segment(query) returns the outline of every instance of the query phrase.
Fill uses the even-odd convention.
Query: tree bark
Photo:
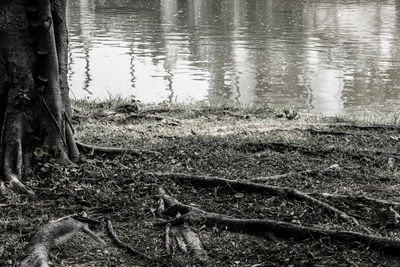
[[[79,153],[73,138],[73,129],[69,121],[71,110],[69,99],[69,89],[67,81],[67,52],[68,40],[65,13],[65,0],[37,0],[31,1],[19,0],[1,1],[0,8],[0,123],[1,130],[0,139],[0,174],[1,192],[5,192],[5,183],[9,184],[11,188],[17,189],[25,193],[34,194],[20,182],[25,169],[31,165],[33,151],[38,148],[52,152],[65,163],[76,162],[79,158]]]

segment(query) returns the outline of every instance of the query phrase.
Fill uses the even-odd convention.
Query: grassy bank
[[[130,155],[125,153],[111,155],[88,153],[85,162],[76,167],[66,168],[53,161],[41,162],[35,174],[27,178],[26,182],[38,195],[38,200],[29,200],[19,195],[10,195],[0,208],[1,218],[0,265],[13,265],[23,254],[23,248],[38,226],[65,215],[86,211],[92,219],[111,218],[121,239],[157,261],[158,265],[183,266],[199,264],[191,257],[178,252],[173,255],[166,254],[164,241],[165,229],[153,227],[157,205],[157,188],[161,186],[171,195],[186,204],[190,204],[207,211],[220,213],[239,218],[271,219],[325,229],[365,232],[364,228],[349,223],[315,205],[278,196],[239,192],[221,187],[198,187],[169,179],[156,178],[145,172],[162,172],[214,176],[230,179],[250,180],[256,177],[266,177],[266,184],[293,188],[306,192],[352,215],[373,234],[400,239],[395,211],[400,212],[399,205],[387,205],[356,198],[324,197],[323,193],[354,196],[363,196],[400,202],[399,130],[388,127],[378,128],[348,127],[351,125],[394,124],[395,116],[380,116],[365,118],[343,118],[296,114],[291,110],[272,110],[266,106],[250,107],[238,107],[228,106],[212,107],[200,104],[188,106],[172,105],[138,105],[138,109],[115,102],[99,103],[74,102],[74,121],[77,139],[87,144],[140,149],[159,152],[155,154]],[[302,242],[275,240],[228,232],[218,228],[209,228],[195,223],[194,230],[198,233],[209,258],[209,266],[243,266],[320,265],[345,266],[392,265],[398,263],[396,259],[371,250],[360,244],[345,244],[327,239],[312,239]],[[122,249],[115,247],[101,225],[94,229],[108,244],[106,252],[87,237],[81,234],[53,250],[50,258],[53,264],[59,266],[135,266],[152,265],[132,256]],[[306,170],[311,172],[277,177],[276,175]],[[335,164],[341,167],[323,172],[318,171]],[[120,108],[110,109],[118,104]]]

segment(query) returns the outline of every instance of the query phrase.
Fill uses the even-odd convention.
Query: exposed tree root
[[[166,213],[170,210],[174,212],[180,212],[184,215],[168,222],[172,225],[180,225],[185,222],[189,222],[197,224],[205,225],[209,227],[217,227],[234,232],[245,233],[252,235],[267,237],[272,236],[281,239],[292,239],[300,241],[310,239],[330,238],[330,240],[335,241],[344,242],[350,245],[360,243],[372,249],[396,256],[400,256],[400,241],[388,238],[364,234],[348,231],[341,231],[325,230],[316,228],[301,226],[284,222],[271,220],[251,219],[239,219],[228,216],[222,214],[207,212],[200,209],[183,204],[174,198],[166,194],[163,189],[159,189],[159,196],[164,199],[167,208]]]
[[[374,154],[379,155],[390,155],[394,157],[400,157],[400,153],[393,151],[382,150],[374,149],[361,149],[355,150],[338,148],[336,147],[316,148],[306,147],[288,143],[280,142],[264,142],[260,143],[248,143],[246,146],[254,147],[255,152],[259,157],[265,153],[264,149],[269,149],[281,153],[287,151],[296,151],[302,154],[307,155],[315,156],[326,155],[330,154],[334,152],[339,152],[348,155],[352,157],[361,157],[359,156],[370,157]]]
[[[311,124],[302,124],[287,126],[279,126],[269,125],[257,123],[249,123],[241,125],[247,128],[246,131],[248,133],[265,133],[275,131],[301,131],[310,132],[311,134],[332,135],[344,136],[347,135],[360,136],[371,137],[375,138],[374,134],[366,133],[355,133],[329,129],[330,128],[338,128],[340,127],[352,129],[351,128],[362,130],[369,130],[373,129],[378,130],[396,130],[400,129],[400,127],[387,125],[382,127],[378,125],[372,126],[355,125],[347,124],[325,124],[321,123]],[[223,136],[238,133],[233,127],[219,127],[213,129],[211,135]],[[330,127],[327,129],[316,129],[318,128],[325,128]],[[218,130],[218,132],[215,131]],[[207,133],[210,134],[210,132]]]
[[[149,261],[155,261],[152,258],[140,252],[127,244],[126,244],[120,240],[118,236],[114,230],[112,225],[111,220],[110,221],[108,218],[106,228],[107,226],[107,231],[116,245],[119,247],[124,249],[131,254],[135,256],[138,256],[143,259]]]
[[[192,230],[186,222],[181,226],[172,226],[170,232],[172,237],[176,238],[179,248],[185,253],[189,252],[193,257],[202,262],[206,262],[208,260],[208,256],[206,252],[203,247],[198,235],[194,232]]]
[[[80,142],[76,141],[76,144],[80,150],[86,153],[103,154],[124,154],[137,155],[137,156],[145,154],[151,154],[156,155],[160,154],[159,152],[146,150],[134,149],[121,148],[111,147],[102,147],[84,144]]]
[[[348,135],[357,136],[370,137],[374,137],[374,135],[363,133],[357,133],[340,131],[332,130],[325,130],[313,128],[304,128],[305,131],[307,131],[312,134],[321,135],[327,135],[344,136]]]
[[[292,188],[258,184],[250,182],[237,180],[231,180],[217,177],[199,176],[174,173],[164,173],[146,172],[145,174],[167,179],[173,179],[181,182],[194,184],[206,187],[214,187],[216,186],[227,187],[233,190],[240,191],[253,192],[276,195],[309,202],[337,215],[343,220],[353,224],[358,225],[367,232],[371,232],[369,229],[359,224],[355,218],[338,209],[303,192]]]
[[[309,174],[322,173],[333,170],[339,170],[340,168],[341,167],[337,164],[334,164],[330,166],[323,169],[305,170],[306,171],[292,172],[288,173],[279,175],[275,175],[266,177],[258,177],[250,179],[250,181],[255,182],[265,182],[276,179],[284,178],[297,175]]]
[[[31,189],[22,183],[16,176],[13,175],[8,177],[9,181],[8,179],[7,183],[10,188],[11,189],[22,194],[25,194],[33,198],[37,197],[36,196],[35,192]],[[0,196],[6,197],[5,196],[7,195],[6,184],[4,181],[0,181]]]
[[[7,3],[7,9],[13,10],[13,17],[18,17],[15,23],[5,24],[0,28],[1,42],[1,64],[13,66],[12,68],[2,66],[0,72],[8,78],[0,82],[1,105],[0,126],[0,194],[6,194],[6,185],[18,192],[34,196],[34,192],[23,184],[21,179],[31,167],[31,160],[34,149],[39,147],[43,149],[49,148],[57,152],[57,156],[64,162],[69,164],[79,159],[79,154],[73,139],[73,130],[68,122],[70,115],[70,108],[69,91],[67,79],[67,33],[65,15],[65,1],[56,1],[38,0],[36,1],[15,1]]]
[[[393,201],[381,199],[372,198],[367,196],[343,195],[333,194],[327,193],[324,193],[320,194],[310,194],[312,195],[316,195],[321,196],[327,198],[341,199],[345,199],[357,202],[367,202],[374,203],[379,205],[392,206],[400,207],[400,202]]]
[[[169,117],[151,114],[147,114],[151,112],[139,112],[138,106],[135,104],[129,104],[125,105],[122,105],[103,110],[94,113],[89,116],[90,117],[108,117],[110,116],[124,113],[125,114],[130,114],[122,119],[122,121],[127,121],[133,119],[144,119],[162,121],[166,121],[171,124],[175,126],[181,125],[181,121],[177,119]]]
[[[39,228],[39,229],[27,246],[27,254],[20,264],[21,267],[48,267],[48,259],[49,251],[55,246],[61,244],[71,238],[79,232],[82,232],[93,238],[97,242],[103,246],[105,246],[105,242],[103,240],[90,230],[88,224],[77,219],[73,216],[68,216],[55,220],[51,221]]]
[[[177,247],[184,253],[191,253],[193,257],[201,262],[205,262],[208,260],[208,256],[206,252],[203,247],[198,235],[194,232],[185,221],[182,226],[176,226],[166,225],[165,243],[165,247],[168,254],[174,254]],[[164,207],[164,199],[160,198],[159,206],[156,213],[160,218],[165,211]],[[174,218],[178,218],[181,216],[179,212],[177,212]],[[163,190],[159,192],[164,192]]]

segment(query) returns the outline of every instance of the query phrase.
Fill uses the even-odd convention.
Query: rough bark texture
[[[301,240],[327,238],[334,241],[343,242],[347,244],[364,244],[369,248],[387,253],[394,256],[398,256],[400,252],[400,242],[397,240],[373,235],[363,234],[356,232],[346,231],[326,230],[310,227],[303,226],[285,222],[263,219],[240,219],[227,216],[222,214],[204,211],[198,208],[183,204],[166,193],[164,189],[160,188],[159,195],[165,203],[165,213],[171,215],[181,212],[182,216],[171,221],[167,222],[174,226],[180,225],[186,222],[224,229],[234,232],[243,233],[270,238]]]
[[[106,245],[104,241],[89,229],[89,227],[87,223],[74,219],[74,216],[68,216],[52,221],[41,227],[32,239],[27,246],[27,254],[21,262],[19,267],[49,267],[48,260],[50,249],[67,241],[79,232],[82,232],[93,238],[93,239],[104,247]]]
[[[258,184],[241,180],[232,180],[216,177],[202,176],[190,175],[178,173],[163,173],[147,172],[146,174],[161,178],[173,179],[179,181],[207,187],[219,186],[223,187],[227,187],[233,190],[240,191],[254,192],[275,195],[285,196],[289,198],[296,199],[309,202],[336,214],[342,219],[355,225],[359,225],[358,221],[353,217],[338,209],[328,204],[313,197],[308,194],[292,188]],[[369,230],[362,226],[363,230],[369,231]]]
[[[79,154],[73,138],[73,130],[69,120],[71,113],[70,103],[68,98],[69,90],[67,82],[67,50],[68,40],[65,16],[65,0],[39,0],[31,1],[17,0],[9,1],[3,0],[0,4],[0,122],[1,129],[0,164],[0,173],[1,189],[4,194],[4,184],[9,183],[10,187],[32,194],[20,181],[26,166],[30,166],[33,151],[38,148],[55,152],[60,159],[67,163],[78,160]]]

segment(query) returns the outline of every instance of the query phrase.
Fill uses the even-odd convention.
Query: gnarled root
[[[379,199],[366,196],[362,195],[342,195],[326,193],[321,193],[323,194],[314,194],[312,195],[320,196],[326,198],[337,199],[344,200],[348,200],[356,202],[367,202],[373,203],[377,205],[381,205],[391,207],[391,206],[400,207],[400,202],[392,201],[383,199]]]
[[[313,197],[308,194],[292,188],[258,184],[245,181],[224,179],[224,178],[201,176],[173,173],[159,173],[147,172],[146,174],[161,178],[173,179],[181,182],[190,183],[205,187],[212,187],[219,186],[228,188],[239,191],[254,192],[268,194],[277,195],[309,202],[337,215],[343,220],[355,225],[359,225],[358,221],[353,217],[338,209],[328,204]],[[369,233],[371,231],[365,227],[359,226]]]
[[[181,252],[185,254],[189,252],[193,257],[201,262],[205,263],[208,259],[208,255],[203,246],[197,233],[194,232],[186,221],[181,225],[167,225],[166,227],[165,244],[166,250],[169,255],[170,253],[174,254],[177,246]],[[163,204],[159,206],[157,214],[161,217],[165,211],[164,209],[164,198],[161,198],[159,202]],[[159,188],[160,196],[166,195],[164,190]],[[175,218],[181,217],[180,212],[176,212]],[[168,203],[167,204],[169,208],[171,204],[170,199],[167,199]]]
[[[106,245],[104,241],[89,229],[89,227],[87,223],[80,221],[73,215],[51,221],[39,228],[39,229],[27,246],[27,254],[20,264],[21,267],[48,267],[48,255],[51,248],[64,242],[71,238],[79,232],[83,232],[93,238],[97,242],[103,246]]]
[[[193,257],[201,262],[205,262],[209,259],[207,253],[204,249],[197,233],[192,230],[186,222],[181,226],[172,226],[170,229],[170,233],[171,237],[175,239],[178,246],[183,253],[189,252]],[[173,243],[172,239],[170,239],[169,243]]]
[[[289,177],[291,176],[308,174],[321,173],[322,173],[333,170],[340,170],[340,166],[338,164],[334,164],[322,169],[320,169],[308,170],[296,172],[291,172],[279,175],[275,175],[266,177],[259,177],[253,178],[249,181],[256,182],[266,182],[272,180]]]
[[[3,179],[0,184],[0,193],[5,196],[6,192],[5,184],[7,183],[10,187],[10,188],[22,193],[33,196],[36,194],[24,185],[19,179],[22,175],[23,163],[23,150],[22,146],[23,134],[22,114],[15,110],[9,109],[5,116],[5,122],[0,136],[1,142],[1,146],[0,153],[2,153],[2,160],[0,164],[2,164],[2,169]]]
[[[76,144],[80,150],[81,151],[88,153],[105,154],[124,154],[137,155],[135,156],[146,154],[153,154],[157,155],[161,153],[154,151],[143,150],[137,149],[115,148],[117,147],[101,147],[90,145],[84,144],[80,142],[76,141]]]
[[[160,187],[159,192],[160,197],[165,201],[167,209],[164,213],[169,213],[173,210],[173,213],[179,212],[183,214],[182,216],[164,223],[172,225],[181,225],[185,222],[196,223],[212,227],[217,227],[239,233],[244,233],[257,236],[267,237],[271,237],[282,239],[292,239],[302,241],[309,239],[319,239],[324,237],[328,237],[334,241],[344,242],[350,245],[352,243],[361,243],[372,249],[396,256],[400,255],[400,241],[388,238],[348,231],[341,231],[327,230],[293,224],[280,221],[256,219],[241,219],[235,218],[221,214],[208,212],[182,203],[170,196]]]

